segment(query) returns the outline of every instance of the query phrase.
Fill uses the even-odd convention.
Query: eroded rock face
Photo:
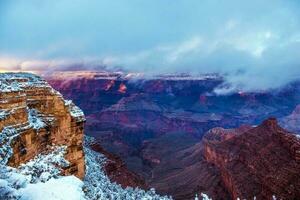
[[[23,163],[28,161],[38,154],[49,150],[52,145],[63,145],[67,146],[67,152],[65,157],[71,164],[64,170],[64,174],[68,175],[70,174],[75,175],[80,178],[84,177],[85,168],[84,161],[84,156],[82,144],[84,123],[85,119],[82,111],[70,101],[64,100],[61,94],[56,91],[46,82],[42,79],[32,74],[20,73],[6,73],[0,75],[0,129],[1,145],[0,160],[1,164],[7,164],[10,166],[16,167]]]
[[[297,136],[290,133],[278,126],[276,119],[271,118],[263,122],[260,126],[244,131],[236,131],[233,137],[220,137],[216,140],[216,133],[209,133],[204,139],[204,156],[207,161],[215,165],[220,172],[222,181],[224,186],[232,196],[232,199],[242,198],[243,199],[251,199],[255,196],[259,199],[272,199],[273,194],[279,199],[296,199],[300,197],[300,162],[299,158],[300,150],[300,141]],[[220,135],[224,135],[224,132],[220,132]]]

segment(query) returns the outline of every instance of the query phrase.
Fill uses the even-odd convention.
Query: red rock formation
[[[38,154],[47,151],[51,145],[67,145],[67,152],[65,157],[70,163],[69,167],[63,170],[65,174],[73,174],[80,178],[84,177],[85,168],[83,148],[82,145],[84,118],[82,111],[71,102],[64,100],[61,94],[56,91],[49,85],[45,81],[34,75],[33,74],[0,74],[0,130],[1,136],[7,138],[0,143],[4,151],[0,156],[2,161],[11,166],[16,167],[23,163],[28,161]]]
[[[230,199],[230,196],[224,187],[221,180],[219,171],[217,167],[210,163],[206,162],[203,156],[203,144],[200,142],[193,146],[183,149],[179,146],[177,151],[169,151],[183,140],[189,140],[185,135],[177,138],[173,136],[173,141],[164,146],[160,144],[156,144],[162,149],[159,155],[154,152],[151,154],[159,157],[161,161],[160,164],[155,166],[149,183],[150,187],[154,187],[160,194],[171,194],[174,199],[179,200],[194,200],[195,194],[199,194],[202,192],[209,194],[210,197],[214,199],[226,200]],[[150,151],[144,153],[150,154]]]
[[[272,199],[272,194],[281,199],[298,199],[300,196],[300,170],[299,153],[300,141],[296,136],[289,133],[277,125],[277,120],[272,118],[262,123],[262,125],[231,137],[218,137],[222,139],[214,140],[215,136],[211,137],[211,132],[204,139],[204,155],[206,160],[210,163],[214,164],[220,171],[222,182],[231,195],[233,199],[239,198],[246,199],[251,199],[255,196],[259,199]]]
[[[126,93],[127,89],[127,86],[123,83],[121,83],[119,87],[118,92],[122,93]]]

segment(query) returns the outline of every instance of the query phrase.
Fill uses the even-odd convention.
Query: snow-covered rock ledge
[[[66,146],[57,146],[55,147],[51,147],[47,154],[39,154],[33,159],[17,168],[9,167],[5,165],[0,165],[0,199],[11,200],[62,200],[60,199],[69,200],[81,200],[86,199],[82,189],[83,185],[82,181],[74,176],[62,176],[62,168],[68,166],[69,162],[64,157],[66,150]]]
[[[83,129],[85,120],[84,113],[75,105],[70,101],[65,100],[61,94],[55,90],[44,80],[36,75],[28,73],[0,73],[0,163],[6,165],[17,168],[23,163],[27,162],[39,153],[43,153],[48,150],[48,146],[55,145],[62,145],[66,146],[66,159],[70,162],[69,166],[63,169],[63,173],[67,175],[74,175],[83,179],[85,171],[84,156],[82,144],[83,136]]]
[[[105,161],[105,157],[103,155],[93,151],[86,147],[85,149],[86,157],[86,165],[87,169],[85,178],[83,181],[73,176],[62,176],[62,168],[66,167],[69,163],[64,157],[66,150],[66,146],[56,146],[51,148],[47,154],[39,154],[33,159],[17,168],[8,167],[4,165],[0,165],[0,199],[11,200],[42,200],[98,200],[170,200],[170,197],[163,197],[156,194],[154,189],[146,191],[136,188],[129,188],[123,189],[120,185],[111,182],[104,172],[103,165]]]

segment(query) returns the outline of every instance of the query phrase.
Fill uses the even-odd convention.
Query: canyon
[[[204,199],[209,197],[213,199],[271,199],[275,197],[281,199],[297,199],[300,195],[300,142],[298,121],[299,115],[299,91],[298,83],[293,83],[279,90],[254,93],[246,93],[242,92],[224,95],[215,95],[213,90],[223,84],[220,76],[204,76],[191,78],[186,76],[163,76],[155,79],[143,80],[134,80],[118,73],[63,78],[59,76],[46,78],[49,82],[33,74],[21,73],[6,73],[0,75],[0,123],[1,137],[0,156],[1,160],[0,181],[11,188],[4,189],[0,185],[0,197],[6,199],[15,199],[33,194],[30,189],[45,184],[52,188],[56,185],[65,186],[62,182],[69,179],[72,187],[79,187],[75,196],[85,199],[143,198],[170,199],[169,194],[175,199],[194,199],[197,194]],[[86,114],[71,101],[64,98],[72,99],[76,104],[80,104]],[[23,180],[23,175],[30,181],[25,184]],[[153,187],[160,195],[154,192]],[[9,176],[12,173],[19,174]]]
[[[272,175],[262,170],[263,174],[258,172],[258,166],[267,166],[269,170],[277,171],[271,165],[283,166],[284,161],[289,162],[288,167],[278,175],[280,185],[296,182],[298,177],[295,173],[299,166],[296,158],[286,143],[280,142],[275,138],[281,136],[276,132],[283,132],[280,126],[290,131],[297,133],[297,106],[300,102],[300,86],[298,82],[292,83],[283,88],[269,91],[247,92],[241,91],[224,95],[219,95],[214,92],[216,88],[225,87],[222,77],[215,75],[206,75],[194,77],[186,76],[162,76],[149,79],[142,78],[138,75],[122,73],[94,72],[92,73],[75,73],[67,76],[63,73],[59,75],[45,77],[54,88],[58,90],[67,98],[71,99],[85,111],[87,120],[85,131],[87,135],[94,137],[99,145],[122,160],[130,172],[136,176],[130,182],[139,184],[143,183],[143,187],[153,187],[162,195],[171,195],[176,199],[192,199],[195,194],[205,193],[214,199],[254,198],[253,197],[268,199],[275,195],[289,199],[298,198],[298,191],[290,189],[285,190],[279,187],[269,188],[265,179]],[[272,116],[278,118],[278,125],[276,129],[268,128],[268,123],[263,121]],[[260,148],[268,159],[264,160],[259,159],[254,147]],[[297,146],[298,142],[294,135],[289,145]],[[253,143],[253,149],[249,147],[247,154],[242,149],[250,143]],[[238,188],[245,184],[249,187],[246,193],[241,192],[244,188]],[[233,155],[232,162],[228,162],[227,155]],[[292,156],[285,158],[281,156],[285,153]],[[239,171],[240,175],[234,176],[235,170]],[[256,131],[255,127],[267,127]],[[261,140],[253,141],[255,137],[261,137]],[[250,184],[244,175],[249,175]],[[278,151],[282,153],[272,155]],[[275,124],[274,120],[268,120]],[[263,141],[269,141],[268,145]]]

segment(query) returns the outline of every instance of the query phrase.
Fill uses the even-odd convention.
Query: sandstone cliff
[[[0,163],[15,167],[34,158],[37,154],[47,152],[53,146],[59,146],[63,145],[67,147],[65,158],[70,162],[69,166],[62,170],[65,175],[73,174],[82,179],[85,173],[85,168],[83,148],[82,144],[83,136],[83,127],[85,119],[82,111],[70,101],[64,100],[61,94],[53,89],[47,82],[33,74],[21,73],[6,73],[0,75],[0,159]]]

